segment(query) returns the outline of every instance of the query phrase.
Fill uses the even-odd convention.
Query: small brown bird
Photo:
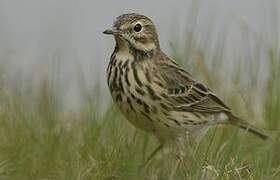
[[[267,139],[268,137],[255,128],[233,114],[230,108],[206,86],[196,80],[173,60],[163,53],[160,48],[157,32],[153,22],[147,16],[133,13],[118,16],[112,29],[103,31],[103,33],[115,36],[116,45],[107,69],[107,82],[114,101],[117,105],[125,117],[136,127],[151,133],[159,139],[160,145],[152,154],[153,155],[166,144],[173,144],[180,152],[181,140],[185,135],[203,127],[215,124],[225,124],[234,125],[252,133],[263,139]]]

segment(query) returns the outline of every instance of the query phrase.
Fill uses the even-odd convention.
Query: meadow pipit
[[[255,128],[233,114],[230,108],[206,86],[196,80],[173,60],[163,53],[160,48],[157,32],[153,22],[147,16],[133,13],[120,15],[114,23],[113,28],[102,32],[105,34],[110,34],[114,36],[116,44],[113,54],[111,55],[110,62],[107,69],[107,82],[114,101],[117,105],[125,117],[136,127],[151,133],[155,135],[159,140],[160,146],[155,152],[165,145],[170,143],[179,148],[181,146],[179,139],[189,133],[206,126],[216,124],[228,124],[237,126],[250,132],[263,139],[267,139],[268,137]]]

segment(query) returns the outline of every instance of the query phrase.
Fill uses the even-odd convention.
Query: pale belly
[[[145,111],[145,106],[141,103],[137,102],[137,100],[131,99],[131,96],[122,95],[122,101],[120,101],[118,95],[113,94],[113,98],[116,104],[121,112],[129,122],[135,126],[135,127],[152,134],[156,136],[161,142],[165,142],[169,140],[173,140],[177,137],[183,136],[181,134],[185,134],[189,131],[185,127],[179,126],[175,123],[166,117],[161,108],[159,104],[151,101],[147,103],[149,107],[149,111],[146,109]],[[149,100],[143,101],[146,99],[142,99],[143,103],[145,103]],[[130,99],[127,102],[127,98]]]
[[[153,133],[155,132],[155,123],[151,116],[156,116],[152,114],[151,113],[147,114],[144,109],[143,106],[138,105],[138,104],[132,97],[124,95],[122,97],[122,101],[117,100],[117,98],[114,98],[114,92],[112,95],[115,102],[121,112],[129,122],[133,124],[134,126],[143,130],[146,131]]]

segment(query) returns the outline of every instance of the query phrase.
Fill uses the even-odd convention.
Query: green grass
[[[59,180],[118,179],[122,180],[141,179],[153,180],[162,179],[168,179],[176,160],[175,154],[163,150],[157,157],[155,157],[147,168],[143,170],[142,166],[149,153],[158,145],[156,138],[136,129],[125,120],[116,107],[110,105],[101,113],[99,106],[104,100],[99,95],[101,87],[97,85],[95,89],[87,90],[81,74],[79,81],[84,98],[81,109],[77,112],[63,112],[61,103],[62,97],[57,77],[44,79],[39,87],[35,88],[26,82],[23,86],[20,80],[13,86],[8,85],[3,78],[6,66],[2,65],[0,72],[0,179],[23,180]],[[175,175],[175,179],[268,179],[280,179],[280,142],[279,137],[280,123],[280,61],[278,45],[269,46],[262,42],[252,42],[257,45],[255,50],[246,49],[253,55],[244,61],[237,63],[232,73],[228,74],[222,67],[226,67],[226,61],[223,57],[223,48],[221,44],[216,48],[215,52],[211,52],[206,44],[210,44],[210,39],[203,44],[195,43],[195,38],[189,33],[186,38],[186,44],[181,44],[179,49],[177,43],[172,44],[173,56],[183,65],[187,66],[197,78],[206,83],[226,100],[235,112],[257,126],[262,128],[273,137],[274,141],[263,141],[254,136],[234,127],[224,126],[211,126],[204,136],[191,140],[187,147],[187,156]],[[267,79],[260,83],[258,78],[265,68],[268,73]],[[265,53],[266,67],[260,65],[261,57],[259,50]],[[53,73],[59,72],[59,67],[53,68]],[[192,58],[192,61],[185,61]]]
[[[7,95],[3,92],[0,116],[0,179],[82,179],[167,179],[175,162],[176,158],[172,153],[162,152],[155,158],[147,169],[141,171],[141,167],[147,156],[157,144],[155,138],[137,130],[124,119],[115,107],[111,106],[102,114],[95,112],[98,102],[86,103],[79,113],[61,113],[55,99],[57,99],[49,86],[45,86],[37,92],[37,98],[31,103],[20,97]],[[251,135],[232,127],[213,127],[199,140],[195,141],[187,148],[188,152],[183,166],[180,167],[176,175],[176,179],[199,179],[203,178],[210,179],[273,179],[280,179],[280,165],[279,150],[280,146],[278,142],[265,142]],[[265,115],[266,124],[274,123],[275,118],[279,117],[280,113],[277,109],[279,104],[280,87],[276,79],[271,78],[268,84],[267,94],[269,94],[265,102]],[[269,98],[271,96],[276,98]]]
[[[154,137],[137,130],[129,124],[114,106],[108,106],[104,113],[100,113],[98,105],[102,100],[96,93],[84,93],[86,97],[80,112],[61,112],[60,95],[57,91],[53,81],[44,80],[38,89],[25,91],[16,88],[13,93],[3,85],[1,89],[0,132],[0,179],[26,180],[35,179],[119,179],[167,179],[175,165],[176,157],[171,153],[163,151],[153,160],[148,168],[144,170],[141,167],[149,153],[158,145]],[[234,127],[212,126],[205,135],[197,140],[192,140],[191,145],[187,145],[187,156],[174,177],[177,179],[280,179],[280,144],[278,140],[265,142]],[[263,99],[258,102],[263,109],[262,116],[256,120],[263,119],[262,126],[277,130],[267,132],[277,138],[279,124],[280,110],[280,84],[278,79],[280,72],[279,58],[275,56],[275,49],[269,48],[267,59],[270,64],[270,74],[263,91]],[[230,91],[226,92],[222,91],[229,104],[238,112],[243,101],[235,100]],[[211,74],[211,69],[207,69],[202,63],[194,64],[196,69],[203,69],[205,74]],[[248,110],[246,116],[257,117],[258,113],[254,114],[255,110]],[[217,91],[221,90],[221,82],[212,83]],[[254,106],[255,101],[248,98],[247,106]],[[242,81],[237,78],[233,78],[233,81]],[[258,123],[251,119],[250,123]],[[254,92],[249,94],[254,98]],[[253,89],[248,89],[245,94]],[[213,77],[208,77],[214,81]],[[97,88],[94,92],[98,92]]]

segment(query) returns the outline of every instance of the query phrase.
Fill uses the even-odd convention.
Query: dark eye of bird
[[[134,31],[137,32],[139,32],[143,29],[142,28],[141,24],[136,24],[134,27]]]

